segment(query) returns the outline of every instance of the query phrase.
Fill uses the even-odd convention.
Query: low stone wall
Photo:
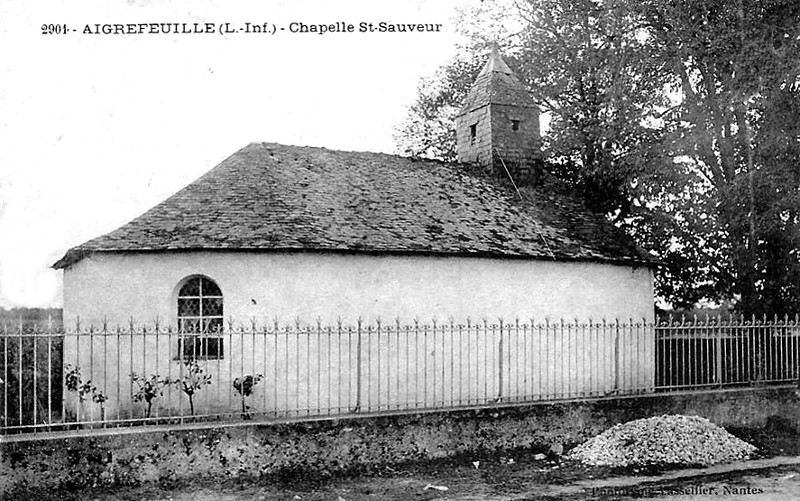
[[[721,426],[761,427],[771,415],[795,420],[800,417],[800,402],[792,389],[763,389],[688,395],[656,396],[598,401],[524,406],[294,423],[259,424],[202,429],[183,429],[123,430],[115,434],[61,437],[0,443],[0,494],[4,495],[41,489],[71,489],[101,485],[126,485],[157,481],[183,481],[202,477],[220,480],[242,477],[252,478],[301,472],[320,474],[354,470],[369,466],[446,457],[462,452],[546,446],[556,441],[568,445],[576,444],[620,422],[667,413],[705,416]]]

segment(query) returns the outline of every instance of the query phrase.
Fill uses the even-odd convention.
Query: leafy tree
[[[693,167],[709,186],[708,198],[716,203],[705,214],[713,221],[719,240],[715,243],[724,268],[715,285],[718,295],[738,298],[738,310],[747,313],[787,313],[786,283],[778,276],[796,276],[800,263],[791,249],[797,242],[796,198],[797,131],[793,120],[781,111],[797,108],[797,84],[800,73],[800,4],[780,0],[693,1],[647,0],[636,7],[648,26],[652,44],[671,75],[671,91],[678,96],[678,102],[670,111],[673,154],[691,159]]]
[[[656,291],[659,296],[678,307],[685,307],[713,294],[718,271],[716,250],[703,244],[713,240],[714,225],[703,215],[708,207],[708,184],[685,162],[677,162],[670,141],[670,131],[676,126],[664,116],[673,104],[665,90],[670,81],[669,73],[650,38],[642,17],[628,0],[531,0],[513,2],[526,27],[520,37],[521,74],[528,84],[540,107],[551,117],[549,131],[544,138],[544,153],[549,171],[568,185],[587,202],[590,209],[606,214],[609,220],[627,231],[641,246],[655,254],[664,264],[656,272]]]

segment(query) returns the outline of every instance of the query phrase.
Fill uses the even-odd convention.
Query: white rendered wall
[[[414,319],[464,322],[467,318],[512,321],[516,318],[582,320],[621,319],[652,320],[654,313],[652,272],[649,268],[578,262],[565,263],[542,260],[510,260],[481,258],[415,257],[295,253],[195,252],[191,253],[95,254],[77,263],[64,272],[64,320],[67,327],[80,315],[82,325],[99,324],[106,318],[110,324],[127,325],[130,318],[150,324],[157,316],[163,324],[176,325],[176,301],[178,284],[187,276],[201,274],[215,280],[223,292],[225,316],[241,322],[272,322],[276,316],[281,323],[293,323],[297,317],[306,322],[334,323],[339,316],[347,323],[355,323],[358,317],[369,323],[380,317],[385,323],[399,317],[403,324]]]

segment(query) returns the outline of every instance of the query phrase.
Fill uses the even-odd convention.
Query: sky
[[[353,0],[236,1],[190,0],[167,1],[121,0],[40,1],[0,0],[0,295],[0,306],[61,306],[61,272],[49,268],[69,248],[121,226],[186,185],[250,142],[264,141],[347,150],[395,153],[392,135],[414,99],[420,78],[431,75],[454,55],[459,40],[452,25],[456,8],[473,0],[395,0],[388,2]],[[86,34],[97,26],[130,23],[215,23],[214,34]],[[442,23],[439,33],[360,33],[358,23]],[[292,23],[328,24],[353,23],[354,33],[291,33]],[[266,23],[271,33],[218,33],[224,22],[233,30]],[[67,26],[66,34],[46,33],[58,29]]]

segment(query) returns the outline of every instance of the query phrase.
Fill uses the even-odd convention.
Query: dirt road
[[[742,469],[709,475],[678,478],[682,472],[650,477],[643,476],[576,479],[553,483],[541,483],[541,477],[530,467],[498,469],[500,465],[485,467],[463,466],[444,471],[432,471],[428,476],[423,472],[389,471],[374,475],[335,479],[300,479],[296,482],[264,483],[260,482],[232,481],[222,485],[208,484],[175,488],[152,486],[118,489],[107,491],[95,489],[72,493],[61,492],[57,499],[110,501],[114,500],[159,501],[263,501],[271,500],[310,501],[422,500],[443,499],[458,501],[486,500],[491,501],[552,500],[610,500],[709,501],[713,500],[784,501],[800,499],[800,463],[764,469]]]

